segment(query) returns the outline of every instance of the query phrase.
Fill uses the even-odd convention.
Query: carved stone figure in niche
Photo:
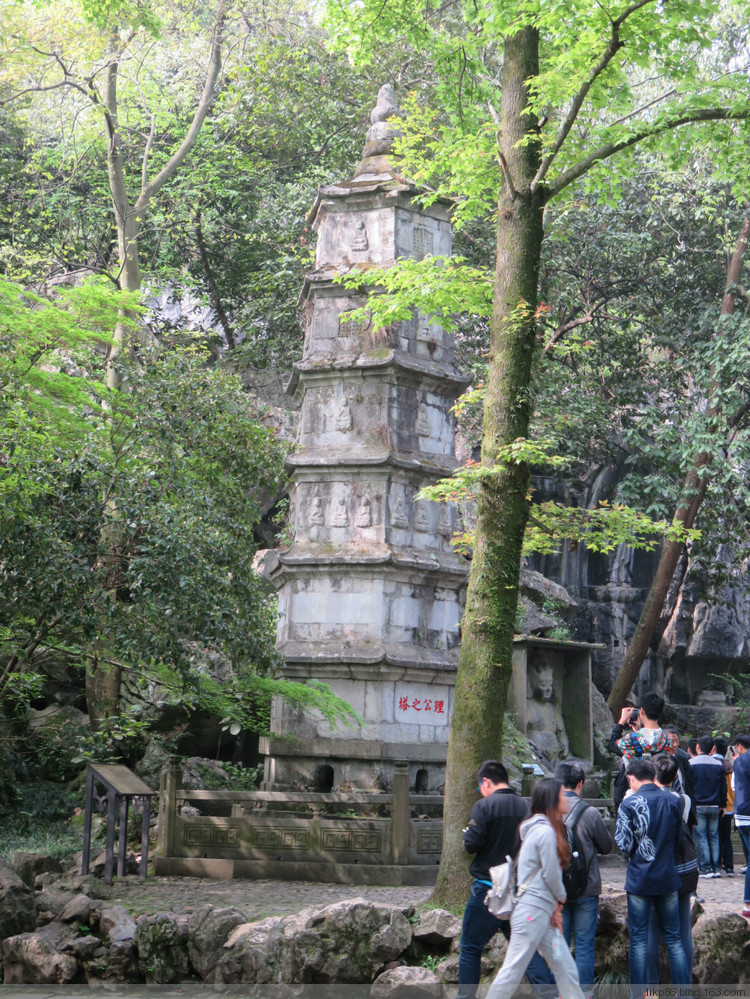
[[[437,527],[438,533],[443,537],[448,538],[452,536],[453,530],[451,508],[446,504],[441,504],[441,510]]]
[[[532,654],[527,667],[527,708],[526,712],[527,724],[527,736],[545,757],[551,760],[566,758],[569,754],[569,742],[560,708],[555,697],[554,667],[547,663],[545,655],[542,651],[537,651]]]
[[[337,416],[335,425],[337,431],[349,431],[352,427],[352,414],[347,400],[346,399]]]
[[[372,526],[372,516],[371,503],[369,497],[364,497],[357,514],[356,521],[356,526],[364,528]]]
[[[354,227],[355,231],[350,248],[355,251],[365,251],[369,249],[369,244],[364,220],[358,219],[355,223]]]
[[[342,495],[338,500],[337,507],[332,520],[333,526],[342,527],[348,526],[349,520],[346,498]]]
[[[414,525],[415,530],[424,533],[429,532],[429,522],[424,504],[418,502]]]
[[[391,522],[393,526],[402,529],[408,529],[408,519],[405,512],[403,495],[399,492],[395,496],[391,516]]]
[[[313,500],[310,521],[310,525],[324,525],[325,521],[322,496],[316,495]]]
[[[429,415],[425,406],[420,406],[419,413],[416,425],[416,434],[419,436],[430,436],[431,430]]]

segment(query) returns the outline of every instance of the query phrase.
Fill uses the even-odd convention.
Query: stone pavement
[[[189,913],[206,904],[222,907],[237,907],[251,922],[270,916],[294,913],[311,906],[324,906],[341,900],[363,897],[371,901],[405,907],[422,908],[429,897],[432,888],[421,886],[384,886],[323,884],[310,882],[288,882],[265,880],[239,880],[223,881],[194,878],[149,877],[144,883],[135,877],[114,880],[113,900],[119,901],[134,915],[167,911]],[[711,880],[699,879],[698,895],[704,899],[703,908],[738,912],[742,909],[744,890],[744,876]],[[601,866],[604,889],[622,890],[625,872],[622,857],[611,857]]]

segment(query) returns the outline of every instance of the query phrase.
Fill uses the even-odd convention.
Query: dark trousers
[[[490,886],[474,880],[469,898],[464,912],[459,960],[459,987],[456,999],[471,999],[475,996],[481,973],[481,954],[485,947],[496,932],[500,931],[506,939],[510,939],[510,922],[505,920],[499,920],[491,914],[484,904],[484,898]],[[553,996],[557,996],[554,977],[540,955],[535,952],[529,962],[526,972],[526,976],[532,985],[551,985],[552,989],[546,992]],[[540,996],[546,993],[541,989],[536,989]]]
[[[734,870],[734,865],[733,846],[731,837],[733,822],[733,815],[731,814],[725,814],[720,817],[719,824],[720,860],[724,870],[728,872]]]

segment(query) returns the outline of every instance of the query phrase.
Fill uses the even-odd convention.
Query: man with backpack
[[[560,762],[555,769],[555,777],[561,781],[570,800],[569,810],[564,819],[571,851],[570,863],[562,875],[568,897],[562,912],[564,936],[569,947],[574,940],[574,957],[582,989],[586,996],[593,996],[594,970],[594,941],[596,932],[601,881],[597,854],[608,855],[613,847],[612,838],[598,810],[582,801],[581,796],[585,774],[583,768],[575,762]]]

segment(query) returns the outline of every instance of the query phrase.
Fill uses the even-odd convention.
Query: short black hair
[[[641,759],[633,759],[628,763],[627,774],[634,777],[640,781],[654,781],[656,774],[655,766],[650,761]]]
[[[738,734],[735,739],[735,743],[738,743],[750,751],[750,735],[746,734]]]
[[[566,789],[571,790],[575,789],[585,778],[585,772],[583,768],[579,763],[564,761],[556,764],[554,772],[555,778],[560,781]]]
[[[688,748],[691,753],[697,755],[698,745],[698,740],[694,738],[688,740]]]
[[[698,739],[698,744],[701,754],[708,755],[713,747],[714,745],[714,737],[708,735]]]
[[[646,717],[652,721],[657,721],[664,710],[665,702],[663,697],[653,692],[647,692],[641,700],[641,707]]]
[[[723,737],[716,737],[714,740],[714,746],[717,753],[722,756],[725,756],[727,752],[729,743],[727,739]]]
[[[483,763],[478,772],[478,780],[481,782],[485,777],[493,784],[508,783],[508,773],[506,768],[501,762],[494,760],[488,760]]]
[[[657,781],[664,786],[669,786],[673,783],[677,776],[679,768],[676,757],[661,753],[654,756],[651,761],[654,767]]]

